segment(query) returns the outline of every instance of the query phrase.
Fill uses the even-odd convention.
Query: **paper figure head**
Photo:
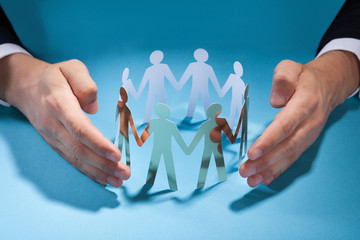
[[[124,83],[128,80],[129,72],[129,68],[126,67],[123,72],[122,77],[122,82]]]
[[[150,62],[153,64],[158,64],[163,60],[164,56],[163,52],[159,50],[155,50],[157,51],[153,51],[150,56]]]
[[[235,74],[240,76],[240,78],[243,74],[243,68],[240,62],[236,61],[235,61],[233,65],[234,70]]]
[[[126,103],[128,100],[128,96],[126,91],[124,87],[121,87],[120,90],[120,96],[123,102]]]
[[[155,106],[155,112],[159,117],[161,119],[167,119],[170,115],[171,112],[169,107],[166,104],[160,103]]]
[[[209,118],[213,120],[217,116],[221,113],[222,107],[219,103],[214,103],[210,105],[207,110],[207,114]]]
[[[194,58],[197,60],[195,61],[202,62],[206,62],[208,59],[208,55],[207,51],[201,48],[197,49],[196,49],[194,53]]]

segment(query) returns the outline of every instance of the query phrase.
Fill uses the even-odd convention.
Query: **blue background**
[[[13,108],[0,107],[0,239],[208,239],[359,239],[360,202],[359,157],[359,100],[353,97],[334,110],[318,140],[300,158],[293,166],[270,185],[251,189],[237,172],[238,144],[231,145],[227,140],[223,141],[228,180],[218,184],[215,164],[211,162],[206,185],[202,191],[195,191],[202,151],[200,144],[191,156],[184,155],[175,143],[173,148],[179,191],[173,192],[168,191],[165,169],[161,163],[154,187],[149,190],[143,188],[152,146],[151,138],[140,150],[131,139],[132,177],[119,189],[99,186],[72,167],[52,150],[36,132],[23,115]],[[2,5],[26,47],[37,57],[52,63],[77,58],[85,63],[98,86],[100,110],[96,115],[89,116],[95,126],[111,141],[115,135],[114,112],[123,69],[129,67],[132,80],[137,89],[145,69],[150,66],[149,54],[158,48],[166,54],[163,62],[169,65],[178,80],[189,63],[193,61],[193,51],[201,46],[209,52],[209,60],[222,86],[231,72],[233,62],[239,60],[244,68],[243,80],[250,84],[249,145],[259,136],[278,111],[270,107],[269,100],[273,69],[280,60],[289,59],[305,63],[314,57],[319,40],[344,2],[332,0],[274,1],[132,1],[9,0],[0,0]],[[167,85],[168,104],[172,109],[171,120],[177,123],[187,143],[191,141],[204,115],[200,101],[193,125],[180,124],[185,115],[191,83],[187,83],[179,93]],[[131,98],[129,103],[137,126],[141,125],[147,96],[146,90],[138,102]],[[211,101],[223,104],[223,117],[228,117],[230,93],[222,99],[218,98],[214,89],[210,87]]]

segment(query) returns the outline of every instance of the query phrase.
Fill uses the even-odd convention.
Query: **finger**
[[[120,162],[115,162],[105,158],[97,154],[85,145],[78,141],[73,138],[73,137],[59,121],[58,124],[53,128],[56,128],[58,132],[56,137],[66,148],[68,152],[71,152],[74,158],[78,159],[95,167],[109,174],[119,178],[127,180],[130,176],[130,170],[124,163]]]
[[[268,184],[274,179],[275,175],[279,175],[278,176],[291,166],[299,157],[315,140],[319,134],[321,130],[319,130],[307,137],[298,145],[296,151],[292,153],[283,154],[285,155],[277,161],[274,162],[274,164],[269,165],[261,171],[249,177],[248,180],[249,186],[254,187],[258,185],[262,182]],[[283,144],[288,145],[288,142]],[[274,151],[276,151],[275,148]]]
[[[92,114],[96,113],[98,111],[97,92],[97,87],[95,83],[90,76],[88,70],[84,64],[78,60],[71,60],[69,61],[63,62],[59,64],[60,69],[62,73],[68,82],[74,94],[77,98],[79,102],[82,109],[86,112]]]
[[[103,135],[95,126],[93,126],[90,120],[81,110],[78,102],[76,98],[72,93],[65,89],[61,89],[52,94],[48,99],[48,104],[52,112],[56,117],[65,127],[71,134],[74,138],[84,144],[91,149],[96,153],[101,156],[109,159],[117,163],[121,158],[121,154],[118,148],[111,142],[106,138]]]
[[[270,99],[270,102],[273,107],[279,108],[285,106],[293,94],[295,90],[298,79],[302,71],[302,64],[294,62],[290,60],[284,60],[278,64],[274,71],[272,87]]]
[[[318,104],[317,99],[309,93],[299,90],[293,95],[291,99],[285,107],[276,116],[271,124],[267,128],[263,133],[254,143],[249,149],[248,154],[250,160],[254,160],[262,156],[271,150],[275,146],[292,134],[295,129],[300,125],[302,121],[310,115],[314,111]]]
[[[109,174],[105,172],[100,169],[93,166],[92,165],[82,161],[72,155],[62,143],[55,139],[47,136],[43,136],[44,138],[54,150],[70,163],[73,167],[77,169],[94,181],[100,183],[98,184],[104,185],[109,184],[115,187],[119,187],[123,184],[123,180],[120,178],[118,178]]]
[[[318,123],[312,119],[308,119],[300,124],[298,128],[293,132],[293,134],[280,143],[269,152],[257,159],[252,161],[247,161],[240,166],[239,170],[241,177],[249,177],[253,175],[257,174],[277,162],[286,157],[290,157],[297,154],[301,149],[302,144],[315,134],[319,134],[323,127],[322,122]]]

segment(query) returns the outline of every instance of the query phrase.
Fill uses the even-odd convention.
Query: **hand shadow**
[[[236,200],[231,203],[229,207],[232,211],[237,212],[241,211],[258,204],[271,197],[276,195],[281,192],[288,187],[297,179],[302,176],[306,175],[310,170],[317,155],[320,146],[325,135],[327,130],[335,123],[339,121],[348,111],[353,111],[359,109],[359,99],[352,98],[347,100],[346,102],[336,108],[330,116],[322,132],[318,138],[310,148],[304,152],[298,160],[288,169],[282,174],[273,182],[267,186],[263,185],[263,184],[256,188],[252,190],[241,198]]]
[[[12,150],[13,155],[16,161],[16,165],[21,176],[35,185],[40,192],[48,198],[55,201],[81,209],[95,212],[104,207],[111,208],[117,208],[120,204],[115,193],[108,191],[105,187],[94,182],[74,168],[50,148],[41,138],[25,117],[17,109],[0,107],[0,119],[8,118],[11,123],[10,127],[0,129],[5,138]]]

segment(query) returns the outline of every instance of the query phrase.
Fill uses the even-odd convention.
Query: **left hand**
[[[241,177],[247,177],[249,186],[254,187],[262,183],[266,185],[270,183],[293,164],[300,156],[317,138],[321,132],[330,114],[336,106],[340,104],[358,88],[359,84],[359,62],[356,56],[350,52],[340,51],[331,51],[305,65],[288,60],[280,62],[276,68],[274,74],[270,102],[272,106],[277,108],[284,107],[276,116],[273,121],[249,149],[248,154],[249,160],[241,165],[239,170]]]

